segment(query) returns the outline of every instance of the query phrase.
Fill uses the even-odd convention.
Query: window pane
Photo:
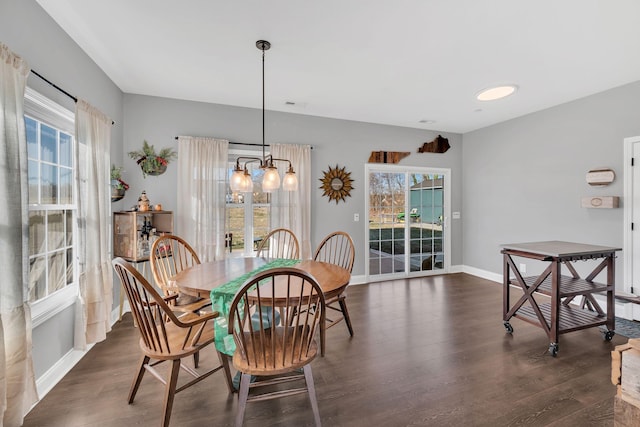
[[[65,210],[66,216],[66,244],[67,246],[71,246],[73,242],[73,213],[71,210],[67,210],[66,212]]]
[[[45,241],[44,211],[29,211],[29,254],[30,256],[42,253],[45,251],[44,243]]]
[[[28,153],[28,157],[34,159],[38,159],[37,131],[37,123],[35,120],[25,116],[25,121],[27,141]]]
[[[61,165],[71,167],[72,165],[72,152],[71,135],[61,132],[60,133],[60,158],[59,162]]]
[[[45,262],[46,258],[42,256],[30,260],[29,281],[29,290],[28,288],[29,301],[32,302],[42,298],[46,295],[46,266]]]
[[[66,251],[59,251],[49,256],[48,295],[62,288],[66,285]]]
[[[58,159],[57,152],[57,131],[53,128],[43,124],[41,124],[41,160],[49,162],[56,163]]]
[[[38,193],[39,195],[39,162],[28,160],[28,178],[29,196],[28,203],[35,204],[39,202]]]
[[[62,247],[64,247],[65,238],[64,231],[64,225],[62,211],[49,211],[47,217],[48,222],[47,226],[48,240],[48,251],[53,251]]]
[[[60,167],[60,195],[59,204],[70,204],[73,202],[72,185],[72,171],[71,169]]]
[[[269,206],[254,206],[253,211],[253,229],[254,239],[261,239],[265,237],[268,233],[270,228],[269,213]]]
[[[66,266],[67,278],[66,283],[69,284],[73,283],[74,279],[73,262],[73,250],[69,248],[66,252]]]
[[[57,177],[58,167],[49,165],[43,164],[41,166],[42,179],[41,186],[41,203],[46,204],[56,204],[58,199],[57,198],[57,183],[58,185]]]
[[[227,215],[227,231],[233,234],[232,250],[243,249],[245,244],[244,221],[245,221],[244,208],[244,204],[237,204],[228,204],[226,209]]]

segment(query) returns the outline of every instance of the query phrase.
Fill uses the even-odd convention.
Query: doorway
[[[447,273],[450,266],[450,230],[447,223],[450,213],[450,169],[444,169],[378,164],[366,164],[365,169],[366,187],[368,191],[366,201],[366,246],[368,250],[366,254],[365,273],[368,281],[386,280],[395,278]]]

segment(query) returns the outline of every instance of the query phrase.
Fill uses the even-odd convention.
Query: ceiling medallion
[[[351,172],[346,172],[345,167],[341,168],[339,168],[337,164],[335,168],[329,167],[329,171],[323,171],[323,178],[319,178],[323,185],[319,188],[324,191],[323,196],[329,196],[329,202],[335,199],[336,205],[341,200],[346,202],[346,197],[350,197],[350,193],[353,188],[352,185],[353,180],[350,177]]]

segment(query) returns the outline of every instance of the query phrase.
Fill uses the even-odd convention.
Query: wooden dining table
[[[325,262],[310,260],[271,260],[260,257],[247,257],[245,258],[227,258],[223,260],[202,263],[181,271],[168,281],[178,287],[180,292],[200,298],[212,298],[213,309],[219,312],[220,316],[214,323],[216,336],[215,341],[217,349],[224,354],[232,355],[235,349],[235,345],[227,330],[227,319],[231,293],[256,272],[260,271],[279,261],[286,262],[286,265],[303,271],[313,276],[320,286],[326,299],[336,296],[343,292],[352,277],[350,271],[342,267]],[[322,346],[324,346],[324,326],[321,335]]]
[[[182,293],[202,298],[209,298],[211,291],[216,288],[234,280],[241,276],[265,266],[270,260],[260,257],[248,257],[244,258],[229,258],[222,260],[202,263],[182,271],[171,278],[170,282],[176,285]],[[314,260],[301,260],[292,266],[312,275],[321,287],[326,298],[330,298],[341,293],[349,283],[351,276],[350,272],[346,269],[336,265]]]

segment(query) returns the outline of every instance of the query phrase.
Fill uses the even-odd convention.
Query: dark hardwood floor
[[[516,319],[512,320],[514,335],[507,334],[502,324],[502,289],[498,284],[465,274],[384,282],[349,287],[348,305],[356,335],[350,339],[344,323],[328,330],[326,356],[312,363],[321,417],[325,426],[613,426],[613,401],[616,391],[610,381],[611,351],[615,345],[626,342],[626,338],[616,335],[611,342],[604,341],[598,327],[561,335],[559,354],[555,359],[548,354],[548,339],[541,329]],[[26,417],[24,426],[155,426],[160,423],[163,385],[147,373],[133,405],[127,405],[127,395],[139,356],[138,335],[127,314],[114,328],[105,341],[96,345],[81,361]],[[232,426],[237,404],[235,395],[228,396],[221,372],[176,395],[171,421],[172,426]],[[247,405],[245,426],[302,426],[314,423],[306,394],[293,397]],[[200,357],[204,367],[218,361],[212,350]]]

